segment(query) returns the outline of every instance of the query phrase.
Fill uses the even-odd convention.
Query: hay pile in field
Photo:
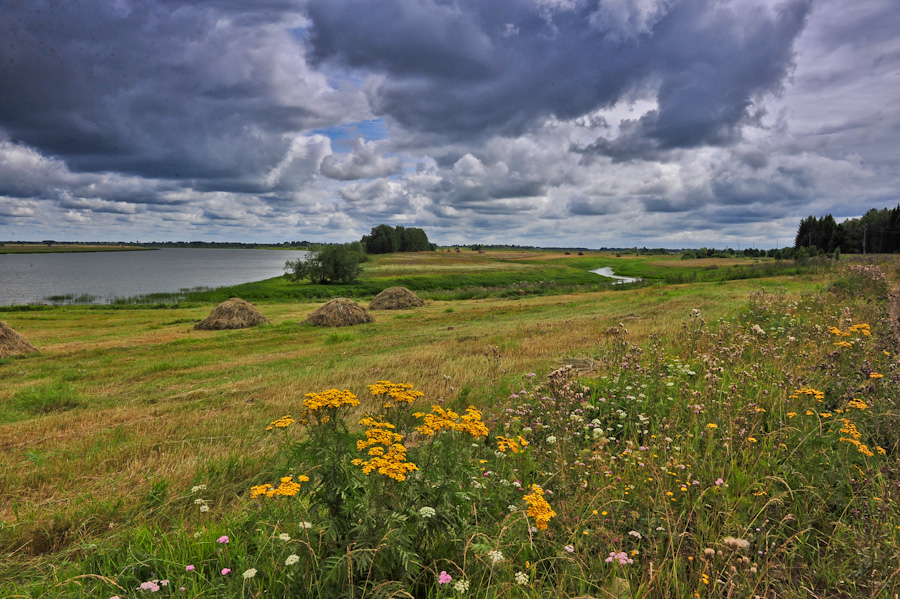
[[[307,322],[316,326],[333,327],[350,326],[372,322],[374,320],[369,313],[355,302],[346,298],[337,298],[330,301],[312,313],[307,318]]]
[[[196,324],[194,328],[198,330],[215,330],[247,328],[271,322],[266,318],[252,304],[239,298],[231,298],[217,306],[206,319]]]
[[[400,310],[423,306],[425,302],[417,296],[410,290],[404,287],[389,287],[376,296],[369,305],[369,310]]]
[[[35,352],[38,350],[30,344],[20,335],[13,329],[4,322],[0,320],[0,358],[12,357],[29,353]]]

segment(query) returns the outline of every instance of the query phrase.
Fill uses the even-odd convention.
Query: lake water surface
[[[218,287],[263,280],[282,275],[285,261],[303,257],[307,252],[295,250],[204,249],[160,249],[145,251],[28,254],[0,254],[0,305],[11,305],[52,302],[47,299],[52,296],[91,296],[87,303],[107,303],[114,299],[154,293],[168,293],[196,287]]]

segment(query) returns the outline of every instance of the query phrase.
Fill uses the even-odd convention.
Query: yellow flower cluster
[[[791,399],[799,399],[801,395],[806,395],[811,396],[818,400],[824,400],[825,396],[824,392],[811,388],[806,387],[802,387],[802,388],[793,392],[789,397]]]
[[[354,394],[347,390],[342,390],[333,389],[318,393],[310,393],[306,394],[302,405],[309,410],[314,411],[325,408],[338,408],[344,406],[359,406],[359,400]]]
[[[828,329],[828,332],[834,335],[847,337],[851,335],[851,333],[860,333],[864,336],[871,336],[870,325],[864,323],[860,323],[849,327],[847,331],[843,331],[837,327],[833,326]]]
[[[543,496],[545,490],[533,483],[531,487],[532,493],[526,495],[522,498],[528,503],[529,507],[527,513],[528,516],[534,518],[537,528],[541,530],[546,530],[548,526],[549,520],[557,515]]]
[[[372,418],[366,416],[359,423],[370,428],[366,432],[366,440],[359,440],[356,447],[361,451],[368,449],[369,460],[357,459],[352,460],[352,465],[361,466],[364,474],[368,475],[375,471],[397,481],[402,481],[406,479],[406,474],[418,469],[414,463],[407,461],[406,448],[400,442],[403,438],[390,430],[396,428],[392,424]]]
[[[865,336],[871,336],[870,325],[865,323],[862,323],[849,327],[849,332],[858,332]]]
[[[451,430],[465,432],[476,438],[487,436],[489,431],[482,421],[482,412],[471,406],[467,408],[466,413],[462,416],[451,410],[447,410],[433,404],[431,413],[418,412],[413,415],[417,418],[423,418],[423,424],[415,428],[418,432],[430,436],[441,430]]]
[[[840,419],[845,424],[840,430],[841,433],[849,434],[849,437],[840,437],[840,441],[848,442],[856,446],[857,450],[865,455],[870,457],[875,454],[864,444],[859,441],[861,435],[855,425],[849,420],[845,418]]]
[[[512,453],[518,453],[520,449],[524,449],[529,444],[527,440],[520,436],[516,436],[518,441],[498,435],[497,438],[498,450],[504,453],[508,451],[512,451]]]
[[[357,446],[358,450],[362,451],[375,445],[383,445],[389,447],[394,443],[398,443],[402,441],[402,436],[389,430],[397,427],[387,422],[374,419],[374,418],[367,417],[362,419],[359,423],[364,426],[371,427],[366,432],[366,440],[361,440],[357,441]]]
[[[845,341],[842,341],[834,343],[835,346],[848,348],[852,347],[852,343]]]
[[[305,475],[300,475],[295,482],[292,476],[288,476],[280,478],[280,484],[277,488],[268,483],[261,485],[251,487],[251,498],[262,496],[270,497],[285,496],[287,497],[294,496],[300,491],[301,487],[300,483],[310,481],[309,477]]]
[[[386,396],[383,406],[385,409],[390,408],[399,403],[412,403],[425,395],[421,391],[413,390],[413,385],[410,383],[393,383],[386,381],[379,381],[372,385],[367,385],[370,392],[374,396],[382,395]]]
[[[868,405],[860,399],[854,398],[848,402],[847,406],[850,408],[856,408],[854,409],[864,410],[868,408]]]
[[[290,414],[284,416],[279,419],[273,421],[266,427],[266,431],[272,430],[274,428],[284,428],[288,427],[295,422],[295,421]]]
[[[869,375],[870,380],[871,379],[874,379],[883,378],[884,375],[879,373],[873,372],[872,371]]]

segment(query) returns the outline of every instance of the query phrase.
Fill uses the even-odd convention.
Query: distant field
[[[84,252],[130,251],[145,251],[152,248],[146,248],[133,246],[117,245],[93,245],[69,244],[0,244],[0,254],[11,254],[16,253],[20,254],[37,253],[61,253]]]
[[[405,254],[373,255],[363,266],[363,273],[356,283],[344,285],[317,285],[309,282],[291,283],[282,277],[219,289],[171,294],[162,294],[124,300],[120,303],[220,302],[231,297],[240,297],[249,301],[299,301],[337,297],[370,298],[390,286],[404,286],[430,299],[447,300],[567,294],[623,288],[610,279],[590,271],[609,266],[618,275],[642,278],[638,286],[660,282],[674,284],[789,276],[821,271],[828,263],[813,261],[803,266],[790,261],[743,258],[728,259],[682,260],[677,254],[669,257],[625,255],[618,257],[612,252],[585,252],[585,256],[567,255],[560,251],[488,251],[482,254],[468,250],[462,252],[424,252]]]

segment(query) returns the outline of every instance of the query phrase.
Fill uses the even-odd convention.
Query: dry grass
[[[390,287],[377,295],[369,305],[369,310],[403,310],[422,306],[426,303],[410,290],[404,287]]]
[[[194,328],[198,330],[213,330],[240,329],[252,327],[269,322],[267,318],[261,314],[257,308],[251,303],[239,298],[231,298],[217,306],[207,318],[196,324]]]
[[[38,351],[20,335],[3,321],[0,321],[0,358],[8,358]]]
[[[347,298],[335,298],[309,315],[306,320],[312,325],[326,327],[338,327],[351,326],[373,322],[371,315],[357,303]]]
[[[748,258],[705,258],[686,260],[681,260],[678,256],[674,256],[667,260],[654,260],[647,263],[654,268],[704,268],[715,267],[722,268],[736,266],[748,266]],[[773,258],[758,258],[759,261],[772,262]]]

